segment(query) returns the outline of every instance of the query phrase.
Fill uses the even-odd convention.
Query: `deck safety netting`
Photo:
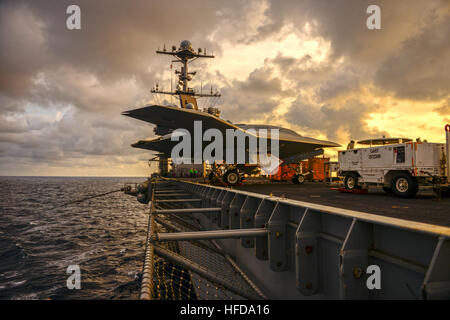
[[[169,258],[156,249],[153,270],[153,289],[152,298],[164,300],[192,300],[199,299],[203,300],[256,299],[262,298],[252,283],[248,281],[248,277],[236,265],[231,257],[226,254],[215,240],[193,240],[191,241],[178,241],[156,242],[154,247],[164,251]],[[156,232],[160,233],[167,232],[178,232],[201,231],[202,227],[197,220],[190,215],[160,215],[154,215],[156,226]],[[158,205],[158,199],[167,199],[156,197],[155,202],[155,209],[171,209],[193,207],[190,203],[177,203],[165,202]],[[174,263],[174,257],[181,259],[183,263]]]

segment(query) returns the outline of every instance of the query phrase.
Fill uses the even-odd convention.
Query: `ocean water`
[[[71,201],[121,188],[125,182],[141,182],[145,178],[8,177],[0,177],[0,299],[138,299],[140,276],[142,269],[147,222],[147,207],[137,202],[135,198],[119,192],[59,208],[54,207]],[[67,289],[67,279],[71,276],[67,272],[68,265],[78,265],[81,272],[81,289]]]

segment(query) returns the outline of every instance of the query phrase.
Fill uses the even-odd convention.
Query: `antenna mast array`
[[[158,84],[151,91],[152,93],[174,95],[179,95],[180,99],[180,104],[182,108],[186,108],[189,103],[192,103],[194,109],[198,109],[196,97],[210,97],[218,98],[221,96],[218,92],[214,93],[212,91],[208,94],[202,93],[204,92],[196,93],[193,89],[188,87],[188,82],[191,81],[193,76],[196,75],[196,71],[190,72],[188,70],[188,64],[193,61],[199,58],[214,58],[214,55],[208,55],[205,48],[203,51],[200,47],[197,52],[194,51],[189,40],[185,40],[180,43],[180,46],[177,50],[176,46],[172,46],[172,51],[167,51],[165,45],[164,46],[163,50],[157,50],[156,53],[174,56],[177,59],[172,61],[181,63],[182,65],[180,70],[175,70],[175,74],[177,74],[179,79],[175,91],[168,91],[160,90]]]

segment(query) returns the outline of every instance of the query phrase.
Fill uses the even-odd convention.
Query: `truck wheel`
[[[300,174],[297,174],[292,178],[292,182],[295,184],[303,184],[305,180],[305,179],[304,175]]]
[[[349,190],[353,190],[359,188],[358,183],[358,176],[356,173],[350,172],[352,173],[347,173],[344,179],[344,187]]]
[[[240,180],[239,174],[237,171],[233,170],[232,171],[228,171],[225,173],[223,178],[224,182],[228,184],[229,185],[233,185],[237,184]]]
[[[395,195],[399,197],[407,198],[415,196],[418,190],[418,186],[417,182],[410,174],[406,173],[398,173],[394,178],[392,184],[392,190]]]

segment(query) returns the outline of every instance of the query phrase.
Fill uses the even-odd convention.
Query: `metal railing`
[[[152,236],[149,241],[190,240],[214,239],[226,253],[233,257],[237,265],[242,266],[269,298],[282,299],[303,299],[307,298],[332,299],[450,299],[450,228],[321,205],[189,182],[166,179],[167,186],[183,190],[195,199],[202,199],[200,208],[200,201],[186,203],[187,208],[177,209],[155,210],[160,213],[192,216],[200,222],[205,231],[191,232],[161,233]],[[380,269],[380,286],[372,289],[368,284],[372,275],[370,265]]]
[[[154,215],[155,205],[154,198],[155,200],[155,195],[153,191],[152,184],[149,184],[149,190],[148,190],[150,198],[149,206],[149,210],[148,227],[147,234],[146,245],[142,275],[140,294],[140,299],[145,300],[151,300],[153,292],[153,284],[154,276],[153,278],[154,258],[154,246],[151,238],[156,232],[156,227]]]
[[[209,282],[218,289],[227,291],[236,297],[252,299],[266,299],[267,297],[250,278],[220,246],[214,239],[234,237],[227,231],[213,231],[207,232],[201,231],[196,227],[178,216],[192,213],[220,211],[222,208],[211,208],[204,210],[197,208],[186,208],[168,209],[172,206],[183,204],[192,205],[203,201],[203,199],[186,198],[178,199],[173,197],[192,195],[169,189],[159,190],[161,183],[154,182],[149,187],[148,193],[151,200],[149,204],[149,219],[140,293],[140,299],[148,300],[161,298],[161,294],[156,293],[162,288],[161,280],[173,284],[177,279],[173,278],[176,272],[172,271],[163,276],[159,273],[166,271],[157,270],[156,265],[162,260],[166,261],[166,268],[173,268],[174,264],[179,267],[178,271],[183,270],[189,271],[191,276],[185,276],[192,279],[192,273],[201,277],[205,283]],[[169,250],[170,246],[166,247],[160,245],[165,242],[175,242],[179,240],[187,241],[192,245],[220,256],[227,262],[245,285],[238,285],[230,283],[227,279],[223,278],[217,270],[211,270],[201,261],[194,261],[185,257],[177,251]],[[248,230],[248,236],[266,235],[268,230],[262,229]],[[158,232],[157,224],[167,230],[178,231],[176,232]],[[189,232],[183,232],[179,225],[188,226]],[[192,280],[188,280],[189,284],[192,285]],[[209,244],[201,241],[208,240]],[[230,233],[237,233],[232,229]],[[189,285],[185,282],[186,289]],[[174,224],[172,220],[179,223]]]

